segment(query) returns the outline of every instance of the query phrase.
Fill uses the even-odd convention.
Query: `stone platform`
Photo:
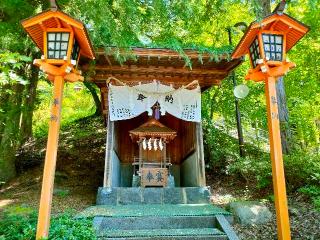
[[[186,187],[164,188],[151,188],[129,187],[114,187],[112,188],[99,188],[97,196],[97,205],[115,205],[122,204],[120,205],[135,204],[199,204],[210,203],[210,197],[211,195],[209,187]]]

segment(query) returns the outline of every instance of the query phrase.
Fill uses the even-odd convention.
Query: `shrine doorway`
[[[167,157],[170,158],[171,165],[170,168],[170,172],[174,179],[174,187],[183,187],[206,186],[204,173],[205,174],[203,154],[201,127],[200,123],[190,122],[179,119],[167,113],[165,116],[161,116],[158,122],[177,132],[176,136],[166,147]],[[110,155],[113,168],[110,172],[109,183],[111,187],[133,187],[132,176],[135,170],[133,165],[135,157],[139,156],[139,146],[130,138],[129,131],[134,129],[147,122],[149,118],[148,113],[144,113],[132,119],[111,122],[108,124],[112,125],[114,135],[113,144],[113,148]]]

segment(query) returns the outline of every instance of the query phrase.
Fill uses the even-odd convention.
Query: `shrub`
[[[318,154],[310,153],[302,151],[298,151],[284,157],[284,161],[286,173],[286,178],[290,188],[296,189],[306,185],[312,185],[320,183],[320,155]]]
[[[37,215],[35,211],[25,207],[17,206],[19,207],[10,208],[3,212],[0,218],[0,239],[13,240],[30,240],[35,239],[37,219]],[[49,235],[49,239],[75,239],[79,240],[96,239],[92,226],[92,220],[88,219],[74,219],[72,212],[66,212],[66,213],[52,217],[50,227]]]
[[[316,209],[320,210],[320,186],[318,185],[307,185],[309,186],[305,186],[299,189],[298,191],[306,195],[311,198],[314,204]]]
[[[288,188],[289,191],[293,191],[306,185],[311,185],[316,184],[320,182],[320,156],[316,154],[308,154],[300,152],[296,152],[284,156],[285,175]],[[257,185],[257,188],[263,188],[271,186],[272,182],[272,171],[270,158],[269,154],[261,154],[261,157],[256,157],[248,156],[244,158],[239,158],[237,159],[229,165],[228,169],[231,174],[240,174],[246,181],[250,182],[254,181]]]
[[[228,169],[230,174],[238,174],[242,176],[247,182],[252,182],[256,183],[258,189],[260,189],[268,187],[272,184],[272,175],[271,164],[269,158],[266,156],[262,156],[259,158],[253,158],[249,156],[243,158],[239,158],[235,161],[229,165]]]

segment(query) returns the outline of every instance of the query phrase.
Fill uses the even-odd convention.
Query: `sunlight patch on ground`
[[[225,205],[236,200],[237,199],[230,194],[212,194],[211,198],[210,199],[211,202],[216,205]]]
[[[13,199],[2,199],[4,200],[0,200],[0,210],[4,209],[5,207],[15,202],[14,201]]]

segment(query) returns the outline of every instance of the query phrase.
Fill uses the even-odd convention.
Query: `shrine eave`
[[[132,140],[139,140],[139,139],[144,137],[149,138],[147,137],[163,138],[167,140],[171,140],[175,138],[177,136],[177,132],[164,125],[157,120],[151,117],[148,121],[137,128],[130,131],[129,130],[130,137],[131,135]]]
[[[177,88],[194,80],[198,80],[200,85],[203,90],[214,85],[219,85],[223,79],[227,77],[230,71],[237,67],[243,60],[241,59],[230,59],[230,55],[226,53],[215,56],[208,53],[200,53],[194,50],[185,49],[184,52],[190,61],[192,67],[189,67],[184,58],[177,52],[171,49],[159,48],[132,48],[131,53],[126,60],[121,63],[115,57],[113,53],[108,53],[103,49],[99,49],[95,52],[97,57],[95,63],[90,65],[89,62],[82,62],[81,65],[82,70],[88,72],[88,79],[96,84],[101,88],[106,87],[106,80],[110,77],[115,77],[129,85],[137,85],[139,82],[144,83],[150,82],[155,79],[167,84],[171,84]]]

